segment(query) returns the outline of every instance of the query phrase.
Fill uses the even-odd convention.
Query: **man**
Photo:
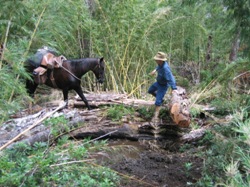
[[[177,92],[176,82],[174,77],[169,66],[167,62],[167,58],[166,54],[162,52],[158,52],[154,58],[155,62],[156,60],[157,65],[156,69],[151,72],[150,75],[155,75],[157,71],[157,76],[156,80],[158,80],[150,86],[148,90],[148,93],[154,95],[152,96],[156,97],[155,106],[155,112],[154,116],[152,120],[153,123],[156,124],[160,122],[158,117],[161,106],[163,102],[163,99],[169,87],[173,88],[172,89],[172,93],[173,91]]]

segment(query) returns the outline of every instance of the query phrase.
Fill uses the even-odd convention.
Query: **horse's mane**
[[[97,58],[80,58],[82,59],[67,59],[66,61],[72,62],[75,63],[84,62],[82,63],[87,62],[93,61],[91,60],[94,59],[93,60]]]
[[[83,65],[87,65],[87,66],[91,64],[91,63],[98,62],[97,59],[98,58],[83,58],[79,59],[68,59],[63,62],[69,63],[72,65],[70,66],[76,69],[82,66]]]

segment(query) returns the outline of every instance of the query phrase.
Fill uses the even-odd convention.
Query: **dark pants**
[[[157,82],[156,82],[150,86],[148,90],[148,93],[154,95],[152,96],[156,97],[155,105],[158,106],[162,105],[163,99],[168,89],[168,85],[161,85]]]

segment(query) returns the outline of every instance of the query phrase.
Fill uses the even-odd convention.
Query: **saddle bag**
[[[42,67],[40,67],[36,68],[33,72],[33,74],[35,83],[40,84],[44,84],[46,82],[47,78],[47,69],[46,69]]]

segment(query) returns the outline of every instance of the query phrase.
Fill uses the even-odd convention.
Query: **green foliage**
[[[1,84],[0,91],[1,91],[0,98],[0,125],[4,120],[8,119],[9,116],[22,108],[26,105],[26,102],[30,101],[29,97],[26,95],[26,91],[25,87],[23,83],[23,78],[27,78],[29,77],[27,73],[25,71],[23,67],[22,60],[24,60],[20,57],[23,52],[24,54],[24,48],[20,46],[10,44],[10,49],[11,47],[12,51],[5,51],[4,55],[5,55],[3,60],[2,62],[0,58],[0,86]],[[26,41],[22,41],[23,45],[27,45]],[[18,43],[19,44],[17,40],[16,43]]]
[[[184,144],[180,147],[179,151],[183,153],[192,148],[192,145],[190,144]]]
[[[46,45],[54,48],[68,58],[77,58],[93,56],[104,56],[106,63],[106,82],[104,86],[105,90],[112,90],[140,97],[147,92],[148,87],[154,80],[147,75],[156,65],[152,58],[157,51],[163,51],[169,54],[169,62],[172,69],[178,74],[180,69],[189,61],[201,64],[199,70],[202,82],[199,88],[197,88],[198,95],[193,99],[194,103],[210,103],[217,108],[216,114],[225,115],[244,106],[250,106],[249,94],[240,91],[235,84],[234,78],[241,73],[249,70],[249,60],[244,59],[249,53],[249,4],[247,0],[241,1],[224,0],[214,1],[191,0],[187,1],[157,1],[153,0],[121,1],[114,0],[90,1],[76,0],[72,1],[52,0],[12,1],[0,0],[1,7],[0,18],[0,42],[5,44],[4,56],[0,56],[0,123],[25,105],[31,100],[24,89],[25,79],[30,77],[25,71],[23,62],[41,46]],[[94,168],[88,168],[87,163],[57,165],[64,162],[59,158],[66,158],[65,162],[87,157],[89,151],[88,146],[80,147],[70,146],[71,153],[60,157],[54,151],[61,148],[48,149],[48,145],[36,144],[34,148],[24,145],[19,145],[16,149],[7,151],[3,156],[0,162],[0,183],[4,186],[38,186],[42,184],[46,186],[98,186],[114,186],[117,177],[107,170],[100,168],[104,173],[99,172]],[[206,155],[206,162],[207,170],[203,178],[203,186],[214,186],[217,181],[233,186],[244,186],[249,178],[249,158],[246,149],[249,141],[248,132],[249,121],[235,117],[238,121],[233,125],[214,128],[230,141],[223,142],[211,132],[207,132],[201,143],[205,143],[211,146]],[[227,59],[235,33],[240,27],[242,35],[239,57],[244,58],[227,65]],[[124,115],[131,115],[134,111],[123,106],[114,106],[107,112],[107,116],[114,120],[121,120]],[[45,122],[53,128],[53,135],[60,135],[62,127],[67,130],[67,121],[60,117]],[[92,90],[95,83],[92,73],[83,78],[82,85],[87,89]],[[141,108],[137,110],[144,119],[151,120],[155,108]],[[206,64],[208,35],[212,37],[212,61]],[[184,86],[189,86],[187,79],[177,76],[177,84]],[[191,108],[191,115],[195,118],[201,110],[195,108]],[[66,139],[61,139],[58,143],[62,145],[66,143]],[[233,175],[231,179],[226,175]]]
[[[223,71],[224,71],[225,67],[225,61],[216,62],[218,61],[212,61],[214,62],[210,62],[207,66],[207,69],[202,69],[201,72],[201,81],[205,83],[203,84],[206,85],[210,82],[215,79],[219,76],[220,76]]]
[[[198,117],[201,113],[202,109],[198,107],[191,107],[190,110],[190,114],[192,118],[194,118]]]
[[[185,172],[188,177],[189,175],[189,173],[193,166],[192,167],[192,163],[188,162],[186,162],[184,166],[185,168]]]
[[[36,143],[34,147],[31,147],[25,144],[19,144],[12,148],[4,151],[1,156],[0,163],[0,186],[108,186],[118,186],[119,177],[113,172],[110,169],[95,165],[94,160],[87,160],[93,151],[90,144],[84,144],[87,146],[71,144],[67,143],[50,149],[46,143]],[[70,149],[65,149],[66,145],[70,145]],[[102,150],[106,144],[102,144]],[[95,150],[100,152],[100,149]]]
[[[214,136],[210,136],[209,140],[211,143],[209,148],[203,156],[205,159],[205,167],[203,171],[203,177],[197,184],[197,186],[212,186],[216,185],[233,186],[248,186],[250,182],[249,171],[250,167],[249,160],[249,119],[248,113],[245,109],[240,112],[236,112],[234,116],[234,122],[227,125],[216,125],[213,131]]]
[[[188,79],[184,77],[181,77],[177,76],[179,77],[174,77],[176,78],[176,82],[178,82],[178,85],[182,87],[187,88],[187,89],[190,88],[190,80],[188,80]]]
[[[69,128],[67,124],[68,124],[68,120],[63,116],[57,116],[59,117],[55,117],[47,119],[44,123],[46,126],[50,126],[52,129],[52,135],[55,137],[61,134],[62,133],[69,132],[70,129]]]
[[[169,54],[169,59],[170,65],[177,75],[179,72],[179,66],[183,66],[187,61],[194,61],[201,64],[201,70],[204,82],[209,82],[220,75],[219,67],[217,72],[212,65],[206,72],[205,59],[208,34],[213,38],[213,65],[225,66],[225,60],[231,45],[230,28],[235,26],[234,23],[230,24],[226,24],[222,21],[230,14],[225,8],[222,1],[210,3],[198,0],[185,3],[181,1],[144,1],[140,0],[136,1],[123,1],[121,2],[104,0],[102,1],[87,1],[83,2],[80,0],[70,1],[52,0],[40,1],[36,0],[30,1],[15,1],[13,2],[1,0],[2,7],[0,15],[0,33],[4,33],[0,36],[0,43],[5,42],[10,53],[9,57],[15,58],[12,63],[19,66],[11,77],[4,79],[14,83],[15,75],[24,73],[22,63],[28,56],[33,54],[39,47],[46,45],[55,48],[59,54],[63,54],[68,58],[76,58],[92,56],[104,56],[106,63],[106,76],[105,89],[127,93],[139,97],[147,92],[147,88],[151,84],[153,80],[147,76],[150,71],[155,68],[155,63],[152,58],[157,51],[163,51]],[[89,73],[83,78],[82,85],[87,89],[92,90],[95,84],[93,74]],[[180,85],[189,86],[187,80],[178,78],[176,82]],[[3,105],[11,108],[11,104],[15,99],[11,98],[8,103]],[[24,83],[17,78],[15,84],[20,86]],[[5,83],[2,88],[6,88],[8,95],[10,89]],[[14,90],[14,94],[18,94],[18,90]],[[14,3],[15,10],[11,9]],[[217,63],[220,58],[222,63]],[[1,74],[7,74],[6,70]],[[24,96],[23,91],[19,95]],[[2,98],[3,103],[6,98]],[[15,85],[11,88],[17,88]],[[15,104],[12,106],[19,106]]]
[[[166,120],[171,121],[171,119],[168,107],[162,107],[159,113],[159,117],[163,120]]]
[[[119,178],[116,173],[107,168],[102,167],[95,164],[95,159],[92,159],[91,155],[104,150],[107,149],[107,144],[105,141],[95,142],[91,144],[88,139],[85,139],[83,143],[75,142],[69,141],[67,136],[66,136],[58,140],[57,144],[52,143],[57,146],[50,147],[51,142],[46,143],[42,142],[41,143],[37,142],[32,147],[24,143],[20,143],[9,149],[7,149],[1,153],[0,166],[0,186],[46,186],[107,186],[117,186],[119,182]],[[45,121],[44,123],[52,128],[52,136],[58,136],[65,131],[68,122],[63,115],[58,117],[52,118]]]
[[[194,103],[212,103],[213,105],[218,107],[218,113],[225,113],[221,110],[223,110],[227,107],[229,107],[225,110],[232,112],[232,109],[238,110],[240,106],[241,107],[248,106],[249,101],[249,97],[247,93],[248,88],[243,88],[242,90],[237,86],[235,78],[243,72],[249,71],[249,60],[239,59],[238,61],[230,64],[227,64],[225,68],[219,64],[216,69],[213,73],[209,73],[211,77],[208,77],[199,85],[197,90],[202,89],[198,95],[194,94],[193,93],[192,97],[197,97],[191,99],[194,100]]]
[[[211,106],[214,106],[216,108],[214,112],[213,113],[223,116],[224,115],[226,115],[233,112],[233,110],[238,109],[236,108],[240,105],[239,104],[238,102],[228,102],[228,100],[223,98],[215,98],[215,99],[211,101]]]
[[[114,105],[108,109],[107,112],[107,118],[108,118],[114,121],[119,121],[121,120],[123,116],[132,115],[133,115],[134,111],[135,110],[131,107],[127,107],[123,105]]]
[[[147,121],[150,121],[152,118],[154,114],[154,107],[139,107],[137,110],[137,111],[140,115],[140,117],[141,117]]]
[[[214,134],[210,131],[208,131],[210,130],[206,131],[204,136],[199,142],[200,145],[211,145],[214,138]]]
[[[224,4],[227,8],[229,13],[228,18],[230,21],[235,20],[236,24],[235,30],[236,29],[240,28],[243,41],[249,42],[249,29],[250,21],[249,17],[250,13],[250,4],[248,0],[223,0]],[[249,45],[248,48],[249,50]]]

